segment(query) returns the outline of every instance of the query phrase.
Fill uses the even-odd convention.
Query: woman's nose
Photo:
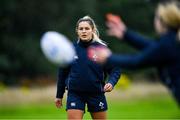
[[[83,28],[82,32],[86,32],[85,28],[84,30]]]

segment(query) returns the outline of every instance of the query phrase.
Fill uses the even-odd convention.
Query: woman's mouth
[[[82,35],[83,38],[86,38],[88,36],[86,35]]]

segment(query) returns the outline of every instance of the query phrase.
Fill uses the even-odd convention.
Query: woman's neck
[[[92,39],[87,41],[79,40],[79,43],[85,47],[89,46],[90,44],[93,40]]]

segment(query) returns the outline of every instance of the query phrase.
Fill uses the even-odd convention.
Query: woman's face
[[[159,16],[160,15],[156,15],[154,19],[154,25],[156,32],[160,35],[161,35],[167,32],[167,28],[166,27],[162,22]]]
[[[81,40],[86,42],[87,40],[87,42],[91,40],[93,35],[93,30],[89,23],[86,21],[82,21],[81,23],[80,21],[78,28],[77,27],[77,32],[78,36]]]

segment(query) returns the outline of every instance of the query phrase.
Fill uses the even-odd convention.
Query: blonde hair
[[[80,22],[87,21],[90,25],[94,31],[93,34],[93,41],[95,41],[103,45],[107,46],[105,42],[104,41],[100,39],[99,34],[99,32],[96,25],[94,21],[91,17],[87,16],[83,16],[85,17],[79,19],[76,25],[76,33]]]
[[[177,1],[174,0],[169,2],[164,3],[160,3],[157,8],[157,13],[159,17],[163,23],[165,25],[169,28],[170,28],[174,29],[178,31],[178,37],[180,40],[180,3]]]

